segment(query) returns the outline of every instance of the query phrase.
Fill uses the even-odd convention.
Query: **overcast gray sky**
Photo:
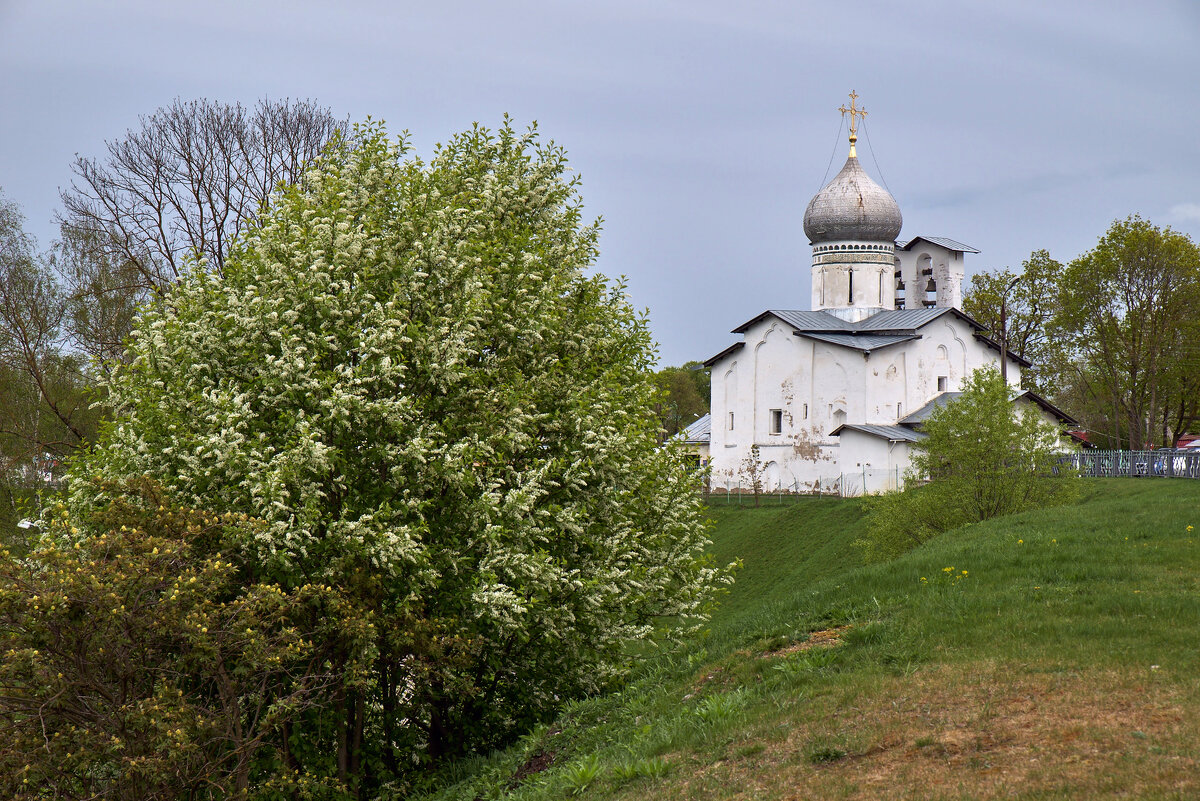
[[[935,2],[706,2],[702,0],[354,2],[0,0],[0,188],[23,209],[42,246],[56,235],[52,220],[74,154],[92,155],[174,97],[253,102],[258,98],[311,98],[352,119],[383,118],[394,133],[407,129],[421,154],[475,121],[494,126],[506,112],[567,147],[589,213],[605,218],[598,269],[610,276],[626,275],[632,302],[648,310],[665,365],[709,357],[735,339],[728,331],[766,308],[809,308],[810,252],[800,224],[806,203],[846,158],[837,109],[855,88],[869,113],[859,157],[870,174],[894,193],[904,216],[903,239],[922,234],[952,237],[983,251],[967,258],[968,273],[1012,265],[1043,247],[1063,262],[1092,247],[1113,220],[1135,213],[1200,239],[1200,9],[1196,0]]]

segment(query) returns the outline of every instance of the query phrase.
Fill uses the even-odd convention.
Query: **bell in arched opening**
[[[924,307],[935,307],[937,300],[937,288],[934,280],[931,276],[925,288],[925,292]]]

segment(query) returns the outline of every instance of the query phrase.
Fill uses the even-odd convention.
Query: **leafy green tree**
[[[963,300],[963,310],[987,328],[993,338],[999,340],[1006,332],[1009,352],[1031,362],[1033,366],[1022,371],[1022,387],[1055,396],[1061,384],[1057,379],[1061,366],[1061,352],[1051,324],[1058,306],[1064,267],[1045,250],[1037,250],[1023,263],[1021,272],[1016,274],[1007,269],[976,274],[972,277],[970,287]],[[1002,299],[1006,314],[1003,326],[1001,320]]]
[[[1031,404],[1015,404],[998,370],[983,367],[967,378],[961,395],[953,402],[938,408],[923,425],[926,438],[916,445],[904,492],[892,493],[867,501],[871,514],[864,544],[869,558],[885,558],[901,553],[940,533],[967,524],[1026,510],[1067,503],[1077,494],[1077,478],[1058,463],[1063,448],[1059,429],[1045,420],[1039,410]]]
[[[299,766],[288,732],[362,680],[373,641],[372,621],[344,590],[315,582],[287,589],[270,582],[250,582],[217,547],[235,530],[258,527],[242,515],[220,515],[173,506],[151,482],[107,488],[113,503],[81,519],[56,510],[44,524],[48,538],[24,559],[0,550],[0,796],[11,799],[173,799],[349,797],[335,776],[296,772]]]
[[[35,241],[24,232],[24,218],[15,204],[0,197],[0,542],[13,544],[20,535],[14,525],[23,517],[37,514],[42,498],[57,477],[60,460],[95,433],[98,416],[88,392],[91,381],[85,362],[68,350],[64,325],[67,303],[48,257],[37,252]]]
[[[165,303],[141,316],[131,341],[131,359],[108,384],[120,416],[70,473],[70,503],[82,511],[106,503],[88,477],[153,475],[184,503],[221,512],[244,511],[262,522],[261,529],[231,531],[227,551],[249,580],[278,583],[287,593],[317,581],[342,588],[379,622],[367,682],[341,699],[329,715],[298,724],[291,738],[310,750],[295,752],[305,770],[328,771],[361,793],[442,758],[497,745],[551,714],[561,700],[606,687],[626,670],[630,642],[652,636],[664,619],[700,621],[719,573],[708,566],[699,488],[677,449],[660,447],[653,402],[652,346],[644,318],[628,306],[621,287],[584,274],[596,255],[597,228],[583,223],[577,186],[561,149],[506,124],[495,133],[479,126],[450,140],[425,164],[374,124],[333,142],[299,186],[286,189],[230,252],[222,275],[187,273]],[[323,735],[336,732],[332,755]]]
[[[710,378],[706,369],[698,362],[689,362],[680,367],[665,367],[655,373],[655,382],[661,393],[654,406],[655,412],[659,417],[664,440],[674,436],[700,417],[709,412],[710,396]]]
[[[1187,236],[1134,216],[1113,223],[1094,249],[1074,260],[1067,268],[1055,326],[1065,343],[1076,391],[1089,398],[1088,407],[1107,411],[1102,420],[1084,418],[1091,428],[1107,424],[1109,439],[1130,448],[1169,444],[1197,421],[1200,387],[1200,314],[1200,248]]]

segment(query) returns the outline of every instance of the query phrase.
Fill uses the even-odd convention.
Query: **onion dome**
[[[812,244],[833,241],[847,241],[894,242],[901,231],[902,217],[898,204],[891,194],[874,182],[861,166],[854,152],[852,143],[851,154],[841,171],[809,202],[803,218],[803,229]]]

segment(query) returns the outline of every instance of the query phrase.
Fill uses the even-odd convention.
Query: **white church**
[[[712,489],[748,488],[756,477],[765,491],[868,493],[898,488],[908,467],[912,445],[922,439],[921,423],[936,405],[953,401],[965,377],[981,366],[1000,364],[1001,348],[977,322],[961,311],[965,254],[980,251],[949,238],[918,236],[898,242],[903,220],[896,200],[866,174],[856,155],[857,121],[866,112],[854,106],[857,95],[851,92],[850,118],[849,156],[841,171],[808,203],[802,225],[812,247],[812,310],[769,309],[732,330],[742,339],[703,363],[711,372],[711,413],[688,428],[683,437],[709,465]],[[1073,422],[1046,401],[1020,389],[1021,370],[1029,363],[1008,353],[1006,373],[1016,402],[1035,402],[1052,422]]]

